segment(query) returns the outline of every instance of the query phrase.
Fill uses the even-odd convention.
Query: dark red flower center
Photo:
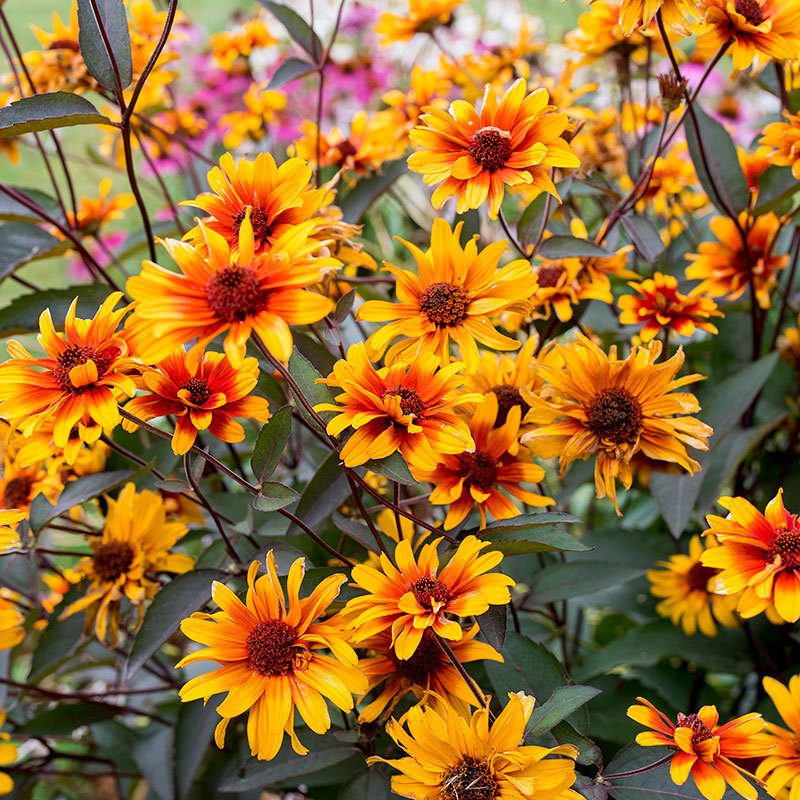
[[[488,126],[478,130],[472,135],[468,149],[469,154],[486,170],[494,171],[504,166],[513,153],[510,133],[494,126]]]
[[[233,218],[233,231],[237,238],[243,221],[249,208],[250,212],[250,220],[253,230],[254,237],[257,247],[264,247],[269,241],[274,228],[274,223],[263,208],[256,206],[245,206]]]
[[[205,381],[197,378],[191,378],[181,387],[189,393],[189,399],[191,403],[198,406],[202,406],[208,399],[211,395],[211,391]]]
[[[403,414],[419,417],[425,409],[425,403],[416,391],[408,387],[398,386],[397,387],[385,390],[382,395],[382,399],[388,396],[398,396],[400,399],[400,406]]]
[[[446,661],[439,646],[431,634],[426,633],[423,637],[413,655],[407,660],[396,659],[392,650],[390,655],[395,664],[397,673],[418,686],[426,686],[430,676],[445,665]]]
[[[720,570],[702,565],[701,563],[696,563],[690,569],[687,574],[686,579],[689,587],[693,590],[707,591],[707,585],[709,580],[720,572]]]
[[[496,460],[485,451],[464,452],[458,456],[459,462],[458,476],[464,479],[465,487],[476,486],[483,492],[488,492],[497,481],[498,467]]]
[[[431,322],[440,327],[459,324],[467,316],[467,309],[470,301],[469,294],[463,286],[458,286],[448,282],[440,282],[429,285],[421,294],[419,302],[421,310],[425,313]]]
[[[265,308],[268,294],[260,285],[253,269],[236,265],[227,267],[218,272],[207,284],[206,293],[210,308],[216,316],[228,322],[242,321],[259,313]]]
[[[450,595],[447,585],[440,580],[427,576],[422,576],[410,587],[420,605],[428,609],[432,609],[432,602],[436,601],[440,603],[445,603],[449,601]]]
[[[97,353],[93,348],[87,345],[68,344],[65,348],[55,359],[58,365],[53,371],[53,376],[62,390],[74,393],[81,393],[92,385],[76,387],[72,384],[69,374],[73,367],[85,364],[91,360],[95,363],[99,378],[103,376],[108,369],[113,359],[110,352]]]
[[[557,286],[563,272],[563,270],[556,266],[542,266],[537,273],[539,287],[546,288],[552,288]]]
[[[20,475],[9,480],[6,484],[3,494],[3,508],[7,509],[22,508],[28,505],[31,499],[30,495],[33,483],[33,478],[29,476]]]
[[[498,411],[495,423],[495,427],[501,427],[507,420],[508,414],[513,406],[520,406],[522,419],[530,408],[522,397],[519,389],[508,384],[501,384],[494,387],[491,391],[496,395],[498,404]]]
[[[712,730],[702,722],[696,714],[685,715],[679,712],[677,719],[678,727],[683,727],[692,729],[693,733],[692,738],[692,744],[695,745],[703,741],[713,738],[714,734]]]
[[[790,529],[784,528],[776,530],[775,537],[772,542],[771,547],[768,554],[769,560],[773,561],[776,556],[780,556],[782,565],[789,569],[800,570],[800,530],[795,527]]]
[[[80,52],[79,42],[69,39],[63,38],[61,39],[57,39],[51,42],[47,48],[49,50],[69,49],[76,53]]]
[[[112,583],[128,571],[134,559],[134,549],[129,543],[122,541],[101,542],[93,551],[93,571],[101,581]]]
[[[294,627],[285,622],[277,620],[268,620],[258,624],[249,634],[246,640],[246,646],[248,657],[248,668],[259,672],[263,675],[284,675],[291,671],[295,652],[294,644],[298,638]]]
[[[340,163],[344,162],[347,158],[355,156],[359,149],[348,139],[347,139],[334,146],[339,155],[339,161]]]
[[[602,439],[615,443],[634,442],[639,434],[642,418],[642,412],[640,403],[628,390],[619,388],[611,388],[601,392],[594,397],[587,411],[587,415],[589,427]]]
[[[748,23],[754,25],[758,25],[762,23],[764,18],[763,10],[757,0],[736,0],[735,5],[736,12],[744,16]]]
[[[499,794],[499,787],[487,762],[468,759],[449,769],[442,777],[440,793],[441,800],[495,800]]]

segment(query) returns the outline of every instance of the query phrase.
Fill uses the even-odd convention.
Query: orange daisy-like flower
[[[125,406],[126,410],[145,420],[170,415],[177,417],[172,443],[173,453],[181,455],[190,450],[195,441],[198,431],[207,430],[218,439],[225,442],[239,442],[245,438],[244,428],[232,418],[237,417],[267,422],[269,418],[268,402],[264,398],[248,396],[258,383],[259,367],[256,358],[247,358],[236,368],[225,355],[218,353],[204,353],[199,360],[190,358],[184,350],[180,349],[153,368],[146,368],[141,377],[141,389],[149,390],[149,394],[136,397]],[[137,427],[126,420],[122,426],[132,431]]]
[[[639,282],[628,282],[639,296],[632,294],[623,295],[617,300],[621,311],[619,318],[620,323],[624,325],[642,325],[639,335],[643,342],[649,342],[664,328],[670,329],[683,336],[692,336],[697,328],[713,334],[718,332],[717,328],[707,319],[711,316],[724,317],[712,299],[702,295],[696,290],[687,296],[679,291],[676,277],[656,272],[652,278]]]
[[[278,360],[288,360],[292,346],[291,324],[306,324],[319,321],[333,308],[332,300],[306,289],[319,281],[326,270],[340,266],[338,259],[314,255],[325,242],[312,239],[315,224],[312,220],[289,226],[273,241],[269,249],[259,254],[255,252],[256,241],[248,210],[240,226],[237,248],[234,252],[224,237],[201,224],[200,228],[204,244],[202,250],[186,242],[169,239],[162,242],[181,271],[177,273],[145,260],[142,272],[127,281],[127,290],[137,303],[128,325],[145,335],[157,350],[149,356],[154,360],[159,360],[178,347],[197,337],[190,355],[198,355],[212,339],[225,331],[224,349],[233,364],[238,367],[244,357],[247,340],[254,331]]]
[[[480,206],[489,199],[489,217],[497,218],[504,193],[504,185],[530,184],[540,190],[559,196],[547,172],[550,167],[577,168],[581,163],[562,136],[568,125],[567,114],[553,112],[556,106],[548,105],[548,90],[539,89],[526,96],[527,85],[525,79],[518,79],[498,102],[496,90],[487,85],[480,115],[471,104],[463,100],[453,101],[449,113],[433,107],[426,108],[419,125],[409,135],[413,142],[423,148],[409,157],[409,169],[422,174],[427,185],[440,184],[433,193],[432,202],[435,208],[441,208],[446,199],[458,195],[458,213]]]
[[[622,0],[620,15],[620,23],[625,34],[628,35],[638,28],[649,26],[656,14],[660,10],[664,19],[664,23],[675,31],[688,32],[688,17],[692,14],[697,14],[697,7],[700,0]]]
[[[702,0],[703,23],[697,27],[696,50],[701,58],[712,58],[726,42],[731,42],[729,52],[732,57],[734,70],[743,70],[755,62],[758,72],[771,60],[790,60],[800,58],[800,0]]]
[[[767,722],[766,728],[767,734],[775,745],[774,749],[758,766],[755,773],[757,777],[765,781],[767,792],[773,797],[780,797],[784,800],[790,800],[793,793],[796,797],[800,789],[800,675],[793,675],[786,686],[768,675],[763,678],[763,687],[772,700],[776,709],[789,729]]]
[[[715,217],[708,223],[718,242],[701,242],[698,246],[698,252],[687,254],[686,258],[694,263],[686,268],[686,278],[703,281],[693,291],[716,297],[726,296],[731,302],[742,296],[749,286],[751,273],[758,303],[764,310],[770,306],[769,292],[775,285],[778,271],[785,268],[789,260],[788,254],[775,255],[773,251],[781,227],[779,218],[771,212],[750,220],[746,212],[742,212],[738,220],[746,233],[747,251],[743,245],[742,238],[734,222],[727,217]]]
[[[361,320],[388,323],[370,336],[367,344],[378,356],[382,355],[392,340],[400,336],[405,337],[389,349],[386,360],[390,363],[398,359],[413,360],[419,352],[435,352],[444,365],[450,360],[450,339],[458,345],[467,375],[475,371],[479,359],[477,342],[500,351],[515,350],[521,345],[518,341],[499,333],[488,318],[504,309],[528,309],[524,298],[531,297],[538,283],[527,260],[518,259],[498,269],[499,260],[507,248],[506,241],[494,242],[479,252],[476,235],[462,248],[460,244],[461,222],[452,230],[445,220],[437,217],[433,226],[430,249],[424,252],[410,242],[399,239],[412,253],[417,263],[418,275],[384,262],[385,268],[396,277],[396,293],[400,302],[368,301],[358,308],[356,316]]]
[[[528,449],[522,448],[513,456],[508,450],[517,442],[522,408],[514,404],[507,412],[505,422],[497,428],[498,396],[491,391],[477,407],[470,422],[470,431],[475,442],[474,449],[455,455],[445,455],[434,470],[426,471],[410,466],[415,479],[434,485],[429,501],[436,505],[450,505],[443,527],[448,530],[462,522],[477,503],[481,521],[481,529],[485,528],[487,510],[495,520],[512,518],[519,515],[520,511],[501,489],[529,505],[539,507],[555,504],[555,500],[523,489],[520,484],[536,484],[544,478],[545,472],[540,466],[532,463]]]
[[[677,725],[645,698],[637,697],[641,705],[630,706],[627,713],[631,719],[653,730],[639,733],[635,741],[642,746],[668,746],[676,751],[670,763],[670,774],[674,784],[683,785],[691,773],[698,790],[709,800],[720,800],[728,785],[739,794],[749,800],[755,800],[758,791],[745,777],[761,782],[737,764],[734,760],[763,756],[772,750],[773,745],[763,733],[766,724],[760,714],[753,713],[738,717],[723,725],[719,725],[719,716],[715,706],[704,706],[695,714],[678,714]]]
[[[56,446],[66,447],[73,427],[77,426],[82,441],[94,441],[97,437],[86,428],[82,421],[86,413],[101,429],[113,429],[120,421],[117,401],[124,395],[134,396],[136,386],[128,374],[135,365],[130,353],[128,338],[116,329],[129,308],[113,309],[123,295],[116,291],[106,299],[92,319],[80,319],[75,316],[77,298],[73,301],[66,315],[63,334],[56,333],[49,309],[44,310],[39,319],[40,333],[37,339],[47,354],[45,358],[35,358],[16,340],[8,341],[8,349],[11,359],[0,365],[0,417],[11,420],[12,429],[24,425],[24,432],[28,435],[35,429],[39,421],[48,420],[53,421],[53,439]]]
[[[0,511],[0,554],[20,546],[19,536],[16,530],[17,523],[26,518],[26,512],[15,509],[4,509]]]
[[[295,158],[290,159],[278,166],[270,153],[260,153],[253,162],[244,158],[236,162],[229,152],[220,157],[219,166],[208,171],[207,178],[211,190],[183,203],[200,209],[210,216],[204,222],[205,227],[223,237],[234,253],[238,247],[240,231],[249,208],[256,253],[261,252],[294,226],[311,219],[322,204],[326,193],[325,189],[314,189],[310,184],[312,170],[304,160]],[[206,238],[198,225],[188,233],[186,238],[200,247]]]
[[[534,454],[546,458],[559,457],[561,475],[575,459],[585,460],[596,454],[595,483],[598,498],[609,496],[620,515],[616,497],[616,479],[620,479],[627,490],[633,481],[632,460],[639,453],[651,460],[651,466],[676,464],[691,473],[701,467],[687,453],[687,446],[706,451],[712,428],[689,415],[700,410],[696,397],[688,393],[678,393],[674,390],[703,378],[698,374],[675,378],[684,361],[682,349],[664,363],[655,363],[662,352],[662,342],[654,341],[647,347],[633,348],[627,359],[618,359],[615,346],[606,354],[589,339],[580,336],[572,347],[555,346],[564,363],[563,368],[541,363],[539,369],[556,394],[548,398],[530,393],[522,393],[531,408],[526,420],[538,426],[522,436],[521,441],[529,446]]]
[[[408,463],[432,469],[443,453],[460,453],[473,444],[467,425],[452,412],[459,405],[481,399],[478,395],[457,392],[463,381],[461,363],[455,362],[439,369],[439,360],[431,353],[421,353],[412,364],[399,363],[377,370],[368,359],[364,343],[357,343],[348,348],[347,359],[338,360],[331,375],[319,381],[343,390],[335,399],[337,403],[321,403],[314,410],[338,412],[326,427],[329,434],[338,435],[349,426],[355,429],[341,451],[341,457],[347,467],[359,466],[370,459],[383,458],[399,450]]]
[[[761,514],[747,499],[739,497],[722,497],[717,502],[730,512],[727,518],[711,515],[707,517],[709,528],[703,533],[716,535],[722,546],[705,551],[702,558],[703,565],[723,570],[715,579],[714,590],[722,594],[732,594],[743,591],[736,609],[742,617],[749,618],[773,608],[778,617],[788,623],[793,623],[800,619],[800,523],[797,515],[788,512],[783,505],[782,488]]]
[[[85,197],[80,198],[77,216],[68,211],[70,226],[86,235],[92,235],[97,233],[104,224],[124,217],[124,211],[134,205],[135,199],[131,193],[120,193],[109,199],[109,195],[112,188],[112,179],[104,178],[100,181],[98,197],[96,200]]]
[[[353,629],[352,634],[354,642],[360,642],[391,629],[391,645],[399,659],[408,660],[415,654],[426,629],[446,639],[460,641],[464,634],[460,624],[447,616],[476,616],[487,611],[490,605],[503,605],[510,602],[509,587],[515,584],[513,579],[500,573],[490,571],[499,565],[503,558],[502,552],[494,551],[480,555],[481,550],[490,546],[490,542],[478,540],[474,535],[463,540],[447,565],[440,570],[437,550],[441,538],[424,545],[415,558],[408,540],[401,541],[395,548],[396,568],[385,554],[380,554],[381,570],[358,564],[352,569],[352,578],[356,585],[367,593],[350,600],[343,612]]]
[[[777,166],[791,166],[793,177],[800,179],[800,115],[783,112],[787,122],[774,122],[766,125],[759,143],[764,146],[759,152],[763,152],[770,163]]]
[[[358,663],[367,678],[371,690],[386,681],[379,695],[360,712],[359,722],[373,722],[380,716],[384,719],[391,714],[399,701],[409,693],[413,693],[419,702],[443,709],[447,705],[454,707],[464,716],[469,713],[469,707],[477,705],[476,698],[431,633],[426,631],[412,656],[406,660],[399,659],[392,648],[391,633],[387,630],[362,643],[363,647],[374,653]],[[461,664],[479,660],[503,661],[502,655],[489,645],[475,640],[480,626],[476,622],[451,648]]]
[[[215,742],[223,748],[226,729],[231,719],[249,710],[247,733],[252,755],[263,760],[270,760],[278,753],[286,732],[296,753],[304,756],[308,751],[299,741],[294,730],[295,708],[311,730],[318,734],[326,733],[331,724],[326,698],[346,713],[354,707],[353,693],[361,694],[367,692],[367,681],[357,666],[357,657],[340,626],[334,621],[318,621],[339,593],[346,576],[339,574],[326,577],[308,597],[300,599],[299,593],[305,569],[302,557],[296,560],[289,571],[286,596],[279,580],[272,550],[266,558],[267,574],[257,578],[261,562],[253,561],[248,572],[248,589],[245,604],[229,589],[217,581],[212,585],[212,598],[221,610],[212,614],[196,613],[181,622],[181,630],[189,638],[207,646],[186,656],[177,666],[206,661],[215,661],[221,665],[217,670],[192,678],[180,690],[181,701],[186,702],[226,692],[227,696],[216,709],[222,718],[216,729]],[[332,656],[322,654],[323,649],[331,651]]]
[[[406,42],[411,40],[417,32],[429,32],[439,25],[444,25],[450,22],[454,8],[464,0],[408,0],[408,13],[404,16],[400,16],[386,12],[381,15],[378,22],[375,26],[375,31],[379,37],[379,42],[382,47],[386,47],[396,42]]]

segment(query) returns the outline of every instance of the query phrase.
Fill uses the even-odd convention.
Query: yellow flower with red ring
[[[788,800],[800,791],[800,675],[793,675],[786,686],[768,675],[763,678],[763,686],[789,730],[773,723],[767,722],[766,727],[767,734],[775,746],[769,755],[763,759],[754,772],[758,778],[764,780],[767,792],[773,797]]]

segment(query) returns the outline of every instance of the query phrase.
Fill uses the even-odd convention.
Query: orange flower
[[[777,166],[791,166],[793,177],[800,179],[800,115],[795,115],[788,112],[783,112],[788,122],[774,122],[767,125],[759,142],[763,147],[760,152],[763,152],[770,163]]]
[[[702,565],[723,570],[714,581],[714,591],[723,594],[732,594],[744,590],[736,609],[742,617],[749,618],[766,611],[773,605],[778,617],[791,624],[800,619],[800,526],[797,515],[790,513],[784,508],[781,488],[762,514],[746,499],[739,497],[722,497],[717,502],[730,512],[727,518],[711,515],[707,517],[709,528],[703,533],[716,535],[722,546],[704,551]]]
[[[772,700],[775,707],[789,729],[768,722],[766,726],[767,734],[776,746],[771,754],[760,763],[756,770],[756,776],[761,779],[765,779],[767,792],[773,797],[780,797],[787,800],[800,791],[800,675],[793,675],[786,686],[769,676],[765,676],[762,681],[763,687]]]
[[[688,14],[697,13],[698,0],[622,0],[620,15],[620,23],[626,36],[641,27],[647,27],[652,21],[659,10],[661,11],[665,24],[676,31],[687,32]]]
[[[532,463],[529,452],[524,447],[511,456],[509,449],[516,443],[519,431],[521,407],[514,404],[507,412],[506,422],[497,428],[498,396],[491,391],[477,407],[470,422],[470,431],[475,442],[474,449],[455,455],[445,455],[433,471],[425,471],[411,466],[413,476],[417,480],[433,484],[434,488],[429,501],[436,505],[450,505],[443,528],[450,529],[462,522],[477,502],[481,521],[481,529],[485,528],[487,510],[495,520],[513,518],[521,512],[500,488],[528,505],[539,507],[555,504],[554,500],[521,488],[521,483],[536,484],[544,478],[545,472],[540,466]]]
[[[40,333],[37,339],[47,354],[45,358],[35,358],[16,340],[8,341],[8,349],[11,359],[0,365],[0,417],[12,418],[11,427],[16,428],[24,423],[24,432],[28,435],[44,420],[53,421],[53,440],[57,447],[66,447],[73,427],[78,426],[80,438],[88,442],[97,438],[82,421],[86,413],[101,429],[113,429],[120,421],[117,401],[125,394],[133,396],[136,386],[128,374],[135,365],[130,353],[128,338],[116,329],[129,308],[113,309],[122,296],[122,292],[114,292],[106,299],[92,319],[75,319],[76,297],[66,315],[63,334],[56,333],[49,309],[44,310],[39,319]]]
[[[245,436],[244,428],[232,418],[237,417],[267,422],[269,418],[268,402],[264,398],[248,396],[258,382],[259,368],[257,358],[246,358],[239,367],[234,367],[226,356],[218,353],[205,353],[198,359],[190,359],[184,350],[180,349],[153,368],[146,368],[142,375],[140,388],[149,390],[149,394],[136,397],[125,406],[126,410],[145,420],[170,415],[177,417],[172,443],[173,452],[178,455],[188,452],[194,443],[199,430],[207,430],[218,439],[225,442],[241,442]],[[128,430],[135,430],[136,426],[126,421],[122,425]]]
[[[380,17],[375,27],[375,31],[379,36],[380,47],[386,47],[396,42],[406,42],[411,40],[416,33],[432,31],[437,25],[444,25],[450,23],[453,9],[464,0],[408,0],[408,13],[404,17],[385,12]]]
[[[487,611],[490,605],[503,605],[510,602],[509,586],[515,585],[513,579],[500,573],[488,572],[500,564],[504,556],[498,550],[479,555],[490,543],[470,535],[460,543],[455,554],[440,572],[437,548],[442,538],[424,545],[416,558],[407,539],[402,541],[395,548],[396,568],[385,554],[380,555],[381,571],[361,564],[352,569],[352,578],[357,587],[367,593],[350,600],[342,613],[350,623],[354,642],[361,642],[391,628],[391,644],[398,659],[407,660],[412,657],[420,644],[426,628],[447,640],[460,641],[464,634],[460,624],[447,616],[476,616]]]
[[[461,363],[455,362],[440,369],[438,359],[431,353],[421,353],[412,364],[398,363],[376,370],[368,358],[364,343],[357,343],[348,348],[347,359],[338,360],[331,375],[319,381],[343,390],[335,399],[337,403],[322,403],[314,407],[318,411],[332,411],[339,414],[328,423],[327,430],[330,435],[338,435],[349,426],[355,430],[339,453],[346,466],[351,467],[361,465],[370,459],[383,458],[399,450],[408,463],[425,468],[433,468],[443,453],[459,453],[473,444],[467,425],[452,412],[455,406],[481,399],[478,395],[457,392],[463,381]]]
[[[654,730],[639,733],[635,741],[642,746],[667,746],[676,751],[671,761],[670,774],[674,784],[683,785],[691,773],[698,790],[709,800],[720,800],[728,785],[747,800],[756,800],[757,792],[744,775],[761,784],[757,778],[738,765],[734,760],[763,756],[770,752],[773,745],[763,733],[766,724],[760,714],[753,713],[738,717],[721,726],[715,706],[703,706],[697,714],[678,714],[677,725],[645,699],[638,696],[637,701],[643,704],[630,706],[626,714],[633,720]]]
[[[732,57],[734,70],[743,70],[755,62],[758,72],[771,60],[797,59],[800,55],[800,0],[704,0],[701,7],[704,18],[702,24],[697,27],[696,50],[701,58],[711,58],[726,42],[733,41],[728,52]]]
[[[618,301],[621,312],[619,318],[620,323],[624,325],[642,325],[639,335],[643,343],[649,342],[664,328],[671,329],[682,336],[692,336],[697,328],[714,334],[718,332],[717,328],[707,320],[709,316],[723,317],[714,301],[702,295],[696,290],[687,295],[682,294],[678,289],[677,279],[673,276],[656,272],[652,278],[639,282],[628,282],[639,296],[631,294],[619,296]]]
[[[739,222],[746,233],[747,253],[744,249],[741,235],[733,221],[727,217],[715,217],[708,223],[718,242],[700,242],[697,253],[686,254],[686,258],[694,263],[686,268],[686,279],[697,279],[702,281],[693,291],[716,297],[724,296],[731,301],[738,299],[747,290],[751,272],[758,302],[761,308],[768,309],[770,304],[769,292],[776,284],[778,271],[785,268],[789,260],[788,254],[774,255],[773,250],[781,227],[779,218],[771,211],[750,221],[746,211],[739,215]]]
[[[453,101],[450,114],[430,106],[421,117],[422,122],[410,134],[411,140],[423,149],[411,155],[408,161],[410,170],[421,173],[427,185],[442,184],[433,192],[432,203],[438,210],[449,196],[458,195],[458,213],[481,206],[489,198],[489,217],[497,218],[506,185],[528,184],[559,197],[548,173],[548,167],[576,168],[581,164],[562,136],[569,122],[565,113],[551,113],[556,107],[548,104],[548,91],[539,89],[526,96],[526,81],[520,78],[505,93],[498,103],[496,90],[487,85],[481,114],[467,101]]]
[[[68,211],[68,217],[71,227],[87,235],[95,235],[104,224],[122,218],[124,211],[132,206],[135,202],[134,196],[130,193],[121,193],[116,195],[109,201],[109,196],[112,186],[111,178],[102,178],[99,187],[98,199],[94,200],[84,197],[80,198],[77,216]]]
[[[371,335],[367,344],[378,356],[382,355],[392,340],[400,335],[406,338],[389,348],[387,362],[402,359],[411,360],[420,352],[435,352],[443,364],[450,360],[450,338],[458,345],[467,375],[474,372],[478,362],[478,342],[498,350],[514,350],[520,346],[518,340],[499,334],[487,317],[512,306],[525,306],[524,300],[536,290],[537,282],[528,261],[516,259],[498,270],[498,263],[508,244],[504,241],[492,243],[479,252],[476,235],[462,248],[460,244],[462,221],[452,231],[445,219],[437,218],[433,226],[430,249],[424,252],[410,242],[399,239],[412,253],[417,263],[418,275],[384,262],[385,268],[396,277],[396,293],[400,302],[368,301],[358,308],[356,316],[361,320],[390,322]]]
[[[578,17],[578,27],[566,34],[565,42],[568,47],[584,54],[581,64],[588,64],[611,52],[626,54],[633,50],[631,55],[635,58],[645,52],[646,39],[644,29],[624,33],[620,20],[621,6],[619,2],[606,2],[602,0],[597,0],[590,5],[588,10]],[[654,42],[659,41],[653,36]]]
[[[326,269],[340,266],[338,259],[313,255],[324,243],[311,238],[315,228],[313,221],[287,226],[266,251],[255,254],[256,243],[249,208],[240,226],[237,250],[233,251],[224,237],[200,223],[203,250],[185,242],[169,239],[162,242],[181,271],[177,273],[145,260],[142,272],[127,281],[127,290],[138,302],[128,325],[154,345],[149,359],[159,360],[181,345],[198,337],[189,354],[196,356],[219,334],[227,332],[223,347],[233,365],[238,367],[244,356],[247,341],[254,331],[278,360],[288,360],[292,346],[291,324],[308,324],[322,319],[333,307],[332,300],[305,289],[319,281]]]

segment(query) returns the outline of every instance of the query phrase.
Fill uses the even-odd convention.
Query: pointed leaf
[[[265,481],[262,484],[259,494],[254,497],[253,502],[253,507],[262,512],[271,512],[283,508],[296,502],[300,498],[300,494],[292,488],[277,482]]]
[[[292,38],[312,59],[316,63],[320,60],[324,52],[324,48],[319,38],[302,17],[290,8],[284,5],[268,0],[259,0],[279,21],[284,27]]]
[[[0,226],[0,280],[4,279],[15,271],[19,267],[32,261],[58,255],[66,251],[69,247],[69,243],[54,236],[36,225],[19,222],[14,222]]]
[[[274,472],[286,447],[291,431],[292,409],[288,405],[276,411],[262,428],[258,436],[251,459],[251,466],[258,483],[262,482]]]
[[[116,90],[118,74],[121,89],[127,88],[132,80],[132,60],[130,35],[124,0],[77,0],[80,51],[87,68],[90,73],[100,85],[107,89]],[[101,26],[105,32],[117,70],[116,75],[101,30]]]
[[[295,80],[316,71],[316,67],[312,64],[302,59],[291,57],[282,62],[272,76],[270,80],[267,88],[271,90],[280,89]]]
[[[107,117],[99,113],[93,104],[81,96],[67,92],[53,92],[40,94],[20,99],[0,109],[0,138],[15,136],[30,132],[49,130],[57,128],[91,124],[113,124]]]

